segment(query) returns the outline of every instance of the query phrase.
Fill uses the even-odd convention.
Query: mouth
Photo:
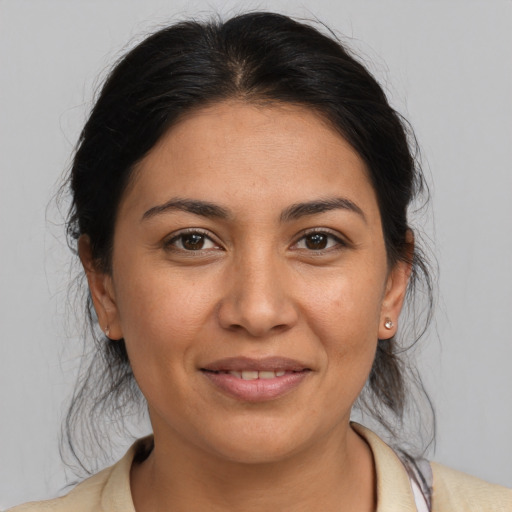
[[[213,372],[224,372],[222,373],[236,372],[240,373],[245,372],[286,372],[298,372],[310,369],[307,364],[293,359],[275,356],[277,357],[254,358],[244,357],[232,357],[218,360],[210,363],[201,368],[201,370]]]
[[[200,370],[210,383],[218,390],[238,400],[249,402],[260,402],[279,398],[297,388],[312,371],[307,365],[292,359],[277,357],[258,359],[240,357],[219,360],[204,366]]]
[[[231,375],[237,378],[245,380],[253,380],[260,379],[267,380],[272,379],[286,375],[286,373],[298,373],[296,372],[287,372],[284,370],[243,370],[239,371],[235,370],[225,371],[213,371],[205,369],[202,369],[202,371],[210,372],[218,374],[226,374]]]

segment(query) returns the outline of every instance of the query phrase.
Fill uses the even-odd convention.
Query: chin
[[[246,442],[238,444],[230,443],[229,445],[215,446],[216,454],[226,460],[234,463],[252,465],[271,464],[286,460],[294,454],[298,450],[296,446],[290,446],[290,442],[275,442],[269,443],[268,437],[265,441],[261,440],[250,440]]]
[[[283,461],[306,448],[310,436],[306,435],[304,428],[283,425],[282,421],[277,424],[273,422],[264,423],[251,421],[249,425],[238,425],[236,429],[231,423],[229,428],[224,428],[215,439],[210,438],[210,450],[223,459],[242,464],[263,464]],[[210,431],[210,436],[214,432]]]

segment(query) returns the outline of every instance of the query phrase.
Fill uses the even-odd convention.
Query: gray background
[[[221,2],[79,0],[0,0],[0,508],[54,495],[65,482],[56,444],[64,399],[69,395],[77,362],[77,337],[66,304],[70,257],[63,238],[62,221],[53,204],[47,206],[66,167],[99,79],[128,42],[130,47],[147,32],[170,21],[214,9],[228,15],[247,8],[266,8],[309,18],[315,15],[345,36],[349,44],[372,63],[370,67],[385,88],[393,104],[412,122],[424,153],[426,170],[433,182],[434,223],[427,217],[427,232],[432,238],[441,269],[439,306],[434,328],[419,350],[420,364],[437,411],[439,428],[437,450],[431,457],[451,466],[504,485],[512,486],[512,332],[512,226],[512,2],[503,0],[420,1],[406,0],[283,2]]]

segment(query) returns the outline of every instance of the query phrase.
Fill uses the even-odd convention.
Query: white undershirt
[[[410,478],[411,485],[417,509],[418,512],[430,512],[426,500],[417,483],[413,478]]]

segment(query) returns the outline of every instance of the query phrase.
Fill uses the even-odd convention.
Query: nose
[[[233,264],[228,273],[226,285],[226,291],[220,304],[218,311],[220,325],[225,329],[244,332],[253,337],[261,338],[271,334],[288,330],[296,324],[298,317],[298,312],[293,299],[292,285],[293,281],[284,268],[285,263],[276,261],[271,255],[260,254],[241,258]]]

